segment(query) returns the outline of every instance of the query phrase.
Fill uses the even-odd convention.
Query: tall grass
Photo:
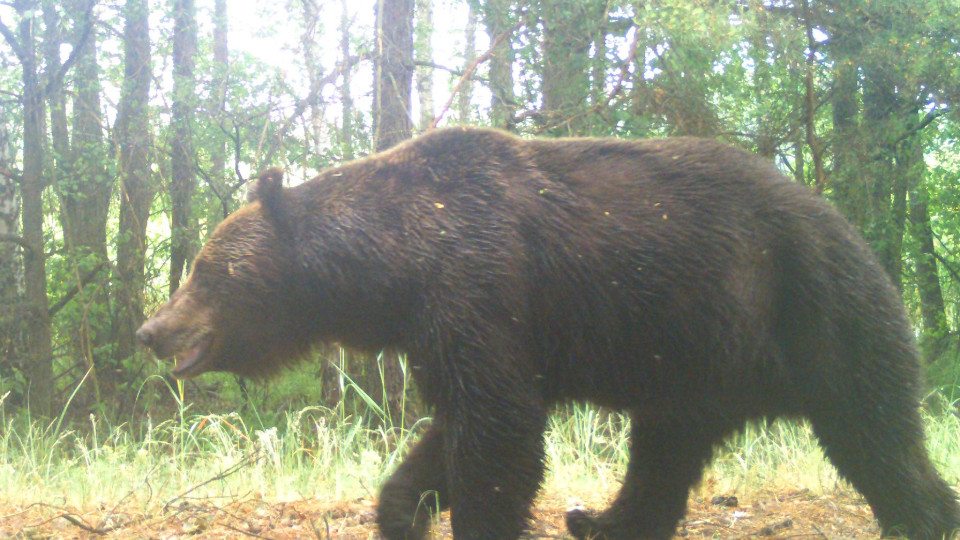
[[[150,418],[141,426],[122,425],[107,427],[106,421],[91,414],[88,426],[64,429],[59,421],[44,423],[21,416],[9,416],[0,400],[0,500],[9,503],[43,503],[84,507],[134,502],[143,506],[164,505],[181,498],[230,497],[250,494],[279,499],[317,497],[331,501],[370,495],[386,470],[400,458],[419,426],[400,434],[370,417],[344,415],[342,410],[325,410],[310,407],[284,414],[283,424],[267,428],[250,427],[239,414],[210,415],[198,413],[180,401],[176,416],[158,421]]]
[[[285,414],[283,424],[267,428],[249,427],[238,414],[206,415],[181,403],[176,417],[149,421],[140,426],[122,425],[108,427],[104,421],[91,414],[86,429],[65,429],[57,421],[46,424],[8,416],[0,399],[0,500],[13,504],[38,502],[82,508],[127,505],[145,510],[191,498],[226,498],[254,495],[277,501],[310,498],[333,501],[375,496],[376,487],[394,467],[421,431],[428,419],[407,430],[392,426],[382,407],[370,407],[370,417],[345,415],[342,411],[308,408]],[[803,422],[752,423],[720,447],[706,476],[711,491],[745,493],[760,488],[806,488],[816,492],[847,489],[824,459],[808,425]],[[545,493],[591,501],[611,495],[618,488],[628,457],[629,426],[625,417],[586,406],[567,406],[552,417],[545,443],[549,469],[545,485]],[[955,485],[960,477],[960,423],[956,403],[941,403],[938,413],[925,415],[930,453],[949,481]]]

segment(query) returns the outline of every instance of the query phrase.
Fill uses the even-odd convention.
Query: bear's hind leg
[[[632,418],[630,459],[625,479],[617,498],[607,510],[595,515],[578,510],[569,511],[566,518],[567,526],[572,535],[581,540],[617,540],[624,539],[667,540],[674,536],[678,522],[685,515],[690,488],[700,480],[705,465],[711,458],[714,444],[726,434],[726,430],[707,420],[645,426],[636,415]]]
[[[447,507],[448,503],[443,446],[443,430],[436,420],[416,446],[393,474],[385,483],[381,489],[377,514],[377,520],[381,533],[389,540],[418,540],[425,538],[432,518],[438,512]]]
[[[821,409],[811,416],[813,427],[827,455],[838,470],[867,499],[885,535],[903,535],[913,540],[940,540],[945,537],[949,539],[960,527],[960,509],[955,492],[941,479],[928,457],[923,441],[922,424],[915,400],[902,395],[904,391],[892,389],[887,392],[874,389],[872,393],[847,393],[847,399],[835,403],[831,410]],[[870,404],[873,397],[879,397],[883,403]]]

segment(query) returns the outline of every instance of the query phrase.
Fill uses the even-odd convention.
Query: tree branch
[[[461,76],[465,73],[461,68],[453,68],[436,63],[436,62],[420,60],[416,60],[412,62],[412,66],[419,67],[427,67],[440,70],[445,71],[457,76]]]
[[[435,129],[439,122],[450,108],[455,98],[464,84],[471,76],[478,66],[492,57],[494,50],[518,28],[523,23],[519,23],[497,36],[491,44],[487,51],[473,60],[467,67],[453,89],[449,98],[441,111],[432,121],[427,130]]]
[[[0,32],[8,43],[22,65],[25,61],[25,52],[13,32],[0,19]]]
[[[15,183],[20,184],[22,183],[22,176],[14,171],[7,169],[0,169],[0,175],[8,178],[14,181]]]
[[[53,75],[48,80],[48,82],[43,91],[43,98],[45,99],[52,93],[62,85],[62,80],[67,72],[77,60],[89,37],[93,26],[92,16],[93,10],[98,0],[90,0],[88,5],[85,10],[83,20],[83,30],[81,36],[72,45],[72,49],[66,61],[61,64]]]
[[[222,218],[226,219],[230,212],[230,202],[232,196],[245,181],[242,177],[239,177],[239,184],[231,188],[225,182],[223,187],[227,193],[221,193],[221,191],[212,177],[209,172],[197,164],[196,169],[198,173],[202,176],[210,189],[218,199],[220,203],[222,211]]]
[[[950,274],[957,283],[960,283],[960,272],[952,266],[953,265],[942,256],[934,250],[933,255]]]
[[[588,109],[580,111],[548,126],[542,126],[537,130],[540,132],[556,129],[569,123],[579,118],[596,113],[603,114],[604,109],[608,108],[613,101],[621,92],[623,88],[623,84],[629,72],[630,64],[634,62],[638,51],[640,33],[640,29],[637,28],[631,44],[627,59],[621,65],[620,72],[617,80],[613,88],[606,95],[603,100],[597,103]],[[547,120],[555,119],[559,114],[554,115],[544,114],[542,111],[538,112],[528,111],[518,116],[516,122],[519,123],[523,118],[533,116],[540,115]]]
[[[334,83],[341,74],[354,65],[370,57],[365,54],[361,54],[352,56],[335,66],[333,70],[318,81],[315,91],[310,94],[304,99],[299,101],[291,114],[277,132],[283,134],[287,132],[292,125],[306,110],[308,106],[315,103],[323,89],[326,85]]]
[[[920,132],[940,117],[946,114],[945,109],[941,109],[937,110],[933,110],[927,113],[923,119],[915,126],[908,130],[894,141],[894,146],[895,146],[912,136]]]
[[[16,244],[20,246],[27,252],[31,254],[35,251],[33,248],[24,238],[14,234],[0,234],[0,242],[11,242]]]
[[[634,62],[637,54],[641,29],[634,26],[635,34],[630,46],[628,57],[622,64],[618,78],[614,87],[608,94],[605,101],[604,106],[608,106],[620,92],[628,74],[630,65]],[[642,65],[638,70],[638,74],[642,77]]]
[[[917,134],[946,113],[945,108],[928,112],[923,119],[914,126],[907,129],[888,146],[886,146],[870,156],[870,161],[876,161],[884,158],[888,153],[889,149],[896,147],[907,139]]]
[[[77,283],[55,304],[49,308],[48,313],[49,317],[52,317],[68,304],[82,289],[85,286],[96,277],[98,273],[106,267],[106,261],[102,261],[93,269],[81,278],[81,280]]]
[[[240,127],[237,123],[235,118],[232,118],[233,127],[234,129],[231,138],[234,143],[234,170],[238,182],[237,187],[234,188],[234,191],[244,184],[248,180],[243,177],[240,170],[241,154],[242,145],[241,147]]]

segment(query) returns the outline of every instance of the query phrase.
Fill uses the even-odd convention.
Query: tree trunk
[[[798,183],[805,185],[806,181],[804,163],[804,142],[800,140],[793,142],[794,154],[794,159],[795,165],[793,173],[794,173],[794,180]]]
[[[376,18],[377,57],[375,63],[374,102],[374,149],[378,152],[389,148],[411,136],[411,92],[413,69],[413,32],[414,0],[378,0]],[[356,382],[373,397],[377,395],[374,389],[380,388],[385,399],[385,405],[391,409],[391,417],[396,418],[403,413],[394,407],[403,402],[403,377],[395,355],[381,355],[382,364],[372,358],[367,357],[361,366],[351,366],[350,372]],[[378,366],[382,366],[383,376],[382,381]]]
[[[886,261],[888,272],[895,285],[902,290],[903,268],[903,241],[906,223],[906,199],[908,184],[908,179],[904,171],[896,170],[892,189],[893,201],[890,211],[889,227],[886,231],[886,248],[882,256]]]
[[[69,249],[81,249],[95,255],[100,263],[107,259],[106,238],[106,227],[107,215],[113,184],[106,171],[106,154],[104,146],[100,100],[101,88],[97,60],[95,30],[91,34],[80,49],[74,72],[74,83],[72,119],[72,141],[70,153],[71,173],[75,176],[68,185],[62,185],[60,190],[65,214],[65,238]],[[78,6],[74,11],[79,19],[82,15]]]
[[[414,4],[413,0],[379,0],[377,4],[376,17],[376,51],[374,91],[374,148],[378,152],[389,148],[411,136],[411,90],[413,66],[413,20]]]
[[[355,155],[354,144],[354,128],[353,121],[354,107],[351,93],[351,74],[349,69],[345,69],[342,75],[342,84],[340,89],[341,101],[341,144],[343,161],[348,161],[353,159]],[[340,43],[340,51],[341,61],[346,62],[350,55],[350,20],[347,0],[341,0]]]
[[[61,204],[61,217],[66,247],[74,264],[72,277],[79,286],[83,277],[93,269],[107,262],[106,227],[114,180],[106,171],[107,153],[104,146],[100,100],[101,89],[97,59],[96,23],[92,20],[90,34],[79,50],[74,71],[72,99],[72,126],[71,145],[56,182]],[[109,360],[111,356],[106,349],[110,341],[110,326],[107,289],[103,285],[106,280],[98,279],[80,289],[82,293],[72,303],[78,316],[79,324],[71,337],[71,348],[76,356],[84,359],[90,369]],[[68,12],[79,27],[84,16],[84,0],[74,0]],[[94,370],[89,383],[93,390],[95,402],[100,403],[100,378]],[[116,373],[115,364],[100,370],[111,380]]]
[[[803,0],[803,17],[807,38],[807,51],[804,75],[804,87],[805,87],[803,112],[807,145],[810,150],[811,159],[814,168],[813,183],[814,188],[817,193],[824,193],[826,178],[823,166],[823,147],[816,132],[816,99],[815,74],[817,63],[816,44],[809,0]],[[767,63],[760,61],[761,66]]]
[[[308,148],[311,155],[319,155],[322,149],[323,141],[323,114],[320,102],[322,67],[319,60],[319,54],[317,42],[317,32],[320,21],[322,5],[316,0],[300,0],[304,30],[301,36],[301,44],[309,85],[309,92],[308,97],[310,110]]]
[[[504,39],[494,50],[491,57],[489,67],[489,83],[491,94],[491,124],[495,127],[510,130],[515,129],[515,119],[516,105],[513,84],[513,65],[515,56],[512,39]],[[510,2],[506,0],[491,0],[482,4],[480,8],[484,25],[487,30],[491,43],[500,35],[509,30],[513,25],[510,14]]]
[[[419,98],[420,112],[419,127],[420,131],[425,131],[432,123],[434,116],[433,89],[433,79],[434,69],[429,65],[433,60],[433,52],[431,42],[433,27],[432,0],[416,0],[415,55],[419,64],[415,69],[417,94]]]
[[[904,165],[909,167],[909,205],[910,229],[913,240],[913,258],[915,262],[915,275],[919,295],[922,329],[920,342],[926,359],[933,359],[935,351],[931,350],[931,345],[935,345],[948,334],[949,329],[934,244],[932,223],[928,208],[929,197],[923,180],[926,167],[923,157],[923,150],[919,140],[915,140],[903,151]],[[915,135],[914,139],[921,138]]]
[[[607,58],[608,50],[606,40],[608,33],[609,10],[612,5],[608,2],[599,8],[598,21],[596,31],[591,33],[593,55],[590,59],[590,93],[589,97],[591,106],[596,106],[606,102],[607,86],[607,70],[611,64]],[[601,133],[605,133],[605,128],[601,128]],[[591,116],[588,120],[599,117]]]
[[[927,197],[922,187],[918,186],[911,194],[910,214],[913,227],[913,234],[916,245],[916,276],[919,293],[923,330],[922,343],[936,341],[944,337],[949,329],[947,322],[945,304],[938,271],[931,220],[927,206]]]
[[[16,151],[8,126],[4,119],[0,119],[0,239],[0,300],[0,376],[8,380],[15,380],[15,372],[19,370],[18,358],[22,355],[24,326],[15,306],[21,302],[21,292],[23,284],[22,252],[23,248],[16,240],[20,239],[18,223],[20,206],[17,194],[17,186],[12,172]],[[13,388],[13,393],[6,402],[22,406],[24,397],[18,388]]]
[[[60,178],[73,176],[69,140],[69,134],[66,104],[66,94],[60,86],[47,92],[45,99],[49,111],[50,123],[51,150],[49,158],[53,166],[47,173],[49,183],[59,188]],[[43,52],[46,65],[51,67],[47,70],[48,74],[58,69],[61,64],[61,47],[64,43],[61,31],[62,23],[59,8],[60,3],[46,0],[42,4],[42,12],[44,23]]]
[[[9,305],[16,301],[21,287],[22,271],[19,252],[22,248],[13,238],[19,238],[19,228],[17,224],[20,206],[17,195],[17,187],[12,170],[16,154],[16,150],[5,119],[0,119],[0,239],[0,298],[0,304]]]
[[[116,124],[120,182],[119,233],[117,240],[117,258],[114,293],[117,306],[117,315],[115,319],[114,338],[117,344],[117,356],[122,359],[131,357],[135,351],[135,332],[143,321],[144,265],[146,246],[146,231],[151,204],[157,189],[151,178],[150,158],[151,138],[149,115],[149,94],[151,79],[151,66],[149,32],[149,0],[127,0],[124,10],[125,20],[123,33],[124,61],[124,74]]]
[[[866,229],[866,219],[867,197],[863,187],[863,179],[858,156],[862,148],[856,143],[859,139],[858,126],[858,81],[857,66],[839,60],[834,70],[834,90],[831,94],[833,117],[833,170],[830,176],[833,182],[834,201],[848,218],[862,231]]]
[[[175,0],[173,4],[174,13],[173,56],[173,71],[174,75],[171,123],[173,138],[171,142],[171,171],[172,175],[170,188],[171,210],[171,247],[170,294],[177,290],[189,262],[196,249],[197,233],[192,211],[192,197],[196,189],[195,166],[192,138],[194,113],[196,103],[195,84],[195,60],[197,45],[197,33],[195,0]]]
[[[647,71],[647,49],[646,42],[647,28],[644,24],[635,28],[637,43],[635,56],[633,60],[633,72],[630,76],[633,82],[629,91],[629,111],[633,118],[631,123],[639,124],[648,113],[650,101],[650,92],[645,75]]]
[[[895,142],[899,134],[905,133],[907,122],[903,118],[910,118],[915,112],[906,112],[900,104],[894,84],[881,69],[867,69],[864,83],[864,108],[862,133],[866,138],[866,146],[871,151],[858,154],[861,169],[867,181],[868,197],[865,236],[892,280],[898,287],[902,287],[902,241],[905,222],[907,181],[902,171],[896,168],[894,159],[896,154]]]
[[[225,113],[226,93],[229,80],[229,60],[227,0],[214,0],[213,63],[213,73],[210,96],[207,107],[210,115],[218,127],[215,133],[211,149],[211,166],[209,179],[219,198],[219,213],[209,212],[208,216],[209,224],[212,225],[227,217],[232,209],[230,203],[230,191],[227,185],[226,160],[227,150],[224,132],[226,117]]]
[[[37,25],[31,15],[37,11],[37,3],[22,2],[16,7],[20,18],[18,31],[20,48],[22,52],[23,100],[23,173],[21,185],[22,205],[22,235],[27,248],[24,255],[25,346],[22,370],[28,381],[31,412],[35,417],[47,417],[52,413],[53,397],[53,384],[51,332],[48,308],[45,247],[43,236],[43,208],[42,193],[45,187],[43,170],[46,123],[44,98],[38,74],[34,31]]]
[[[477,56],[476,47],[476,38],[477,16],[474,6],[470,4],[468,12],[468,19],[465,31],[464,59],[463,66],[469,66],[473,63]],[[460,123],[465,125],[470,122],[472,114],[471,105],[473,93],[473,80],[471,76],[470,80],[465,82],[461,88],[458,97],[458,105],[459,119]]]
[[[585,97],[590,95],[590,71],[591,63],[589,53],[596,34],[596,23],[585,24],[599,19],[603,9],[598,9],[596,1],[561,0],[543,4],[541,16],[543,27],[543,60],[541,66],[541,80],[544,120],[548,132],[558,135],[573,135],[582,134],[582,128],[585,124],[583,116],[579,114],[583,109]]]

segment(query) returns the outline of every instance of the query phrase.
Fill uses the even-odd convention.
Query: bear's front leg
[[[446,508],[448,504],[447,487],[443,446],[443,430],[439,421],[435,421],[420,441],[382,487],[378,503],[377,521],[381,532],[387,540],[418,540],[425,538],[432,518],[438,512]]]
[[[530,403],[518,406],[521,396],[529,395],[506,386],[494,392],[476,394],[476,387],[462,393],[445,423],[444,442],[453,534],[457,540],[509,540],[518,538],[526,527],[532,504],[543,478],[544,468],[544,449],[543,434],[546,416],[541,405]]]

